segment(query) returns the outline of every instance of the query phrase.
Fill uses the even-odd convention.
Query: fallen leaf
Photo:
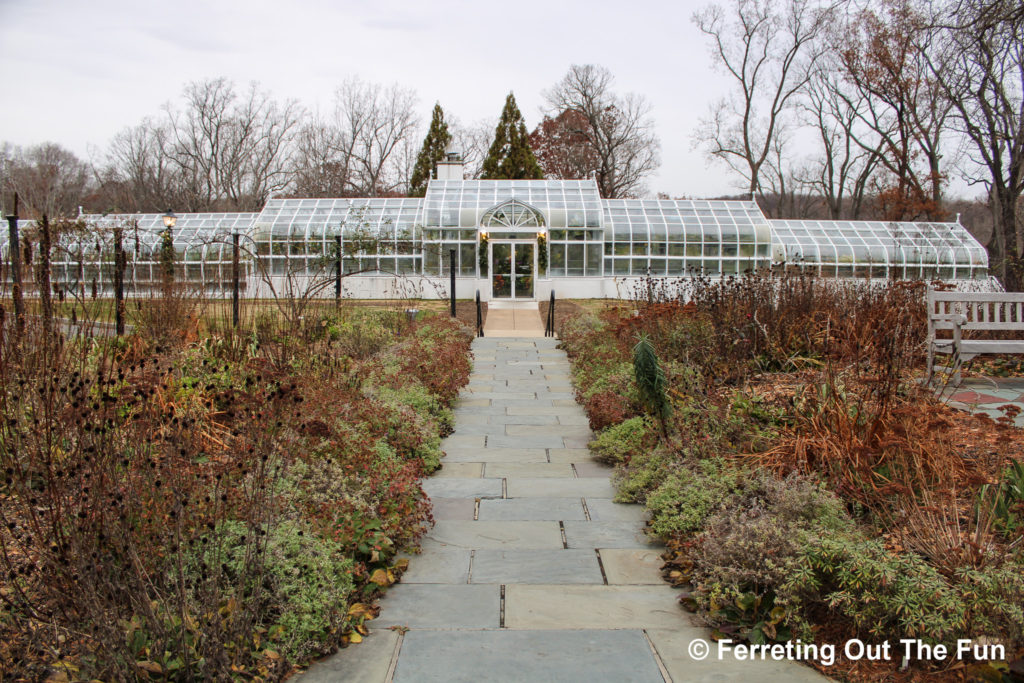
[[[387,570],[383,569],[377,569],[370,575],[369,581],[380,586],[390,586],[393,582]]]

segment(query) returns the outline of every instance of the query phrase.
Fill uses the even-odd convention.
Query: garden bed
[[[0,667],[6,680],[206,680],[215,679],[276,680],[315,657],[361,640],[375,612],[374,601],[405,567],[395,554],[414,545],[432,519],[419,480],[439,466],[441,438],[452,430],[450,406],[470,375],[470,330],[444,315],[428,315],[413,323],[402,312],[350,308],[305,317],[297,327],[262,311],[245,330],[208,331],[183,297],[152,314],[131,319],[137,333],[125,339],[63,340],[33,321],[19,340],[9,326],[0,348],[0,395],[4,417],[0,430]]]
[[[657,292],[650,299],[573,317],[558,330],[572,363],[576,390],[598,435],[590,447],[598,458],[615,465],[619,500],[646,504],[651,516],[650,532],[667,542],[665,577],[680,589],[680,601],[722,636],[758,643],[796,641],[839,644],[856,637],[872,644],[909,638],[953,647],[960,638],[1005,647],[999,661],[914,661],[900,674],[901,657],[880,665],[842,661],[820,670],[855,680],[928,677],[932,681],[1001,675],[1024,656],[1024,441],[1018,428],[951,409],[921,386],[924,333],[923,284],[894,283],[881,287],[852,282],[818,281],[801,274],[759,274],[717,282],[697,281],[685,302]]]

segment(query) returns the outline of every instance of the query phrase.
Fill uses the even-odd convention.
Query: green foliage
[[[167,227],[161,233],[161,238],[159,255],[159,259],[162,273],[165,280],[169,281],[173,280],[174,274],[175,250],[171,228]]]
[[[1015,461],[1010,463],[1004,472],[1001,480],[995,490],[990,492],[990,488],[986,486],[982,488],[979,494],[979,505],[984,505],[990,495],[994,498],[991,504],[992,508],[993,526],[1008,539],[1012,539],[1024,532],[1024,462]]]
[[[980,634],[996,633],[1019,645],[1024,633],[1024,566],[1020,559],[995,562],[983,569],[961,568],[951,581],[914,552],[890,552],[879,541],[848,534],[824,536],[800,551],[789,580],[781,589],[792,596],[791,604],[809,607],[812,602],[819,602],[850,619],[857,628],[880,638],[920,637],[927,642],[951,642],[959,638],[975,638]]]
[[[624,463],[634,456],[654,447],[656,440],[653,433],[653,426],[647,416],[638,416],[610,426],[601,431],[589,445],[590,451],[597,461],[610,465],[616,465]]]
[[[641,400],[647,411],[659,421],[664,433],[666,420],[671,412],[671,406],[666,394],[667,382],[665,374],[647,334],[642,332],[633,350],[633,363],[634,373]]]
[[[678,465],[677,457],[662,446],[642,451],[633,455],[627,464],[617,471],[613,478],[617,489],[615,501],[619,502],[632,503],[644,503],[651,492],[657,488]]]
[[[741,479],[746,474],[721,459],[715,458],[695,462],[676,469],[647,497],[646,502],[652,516],[651,523],[652,531],[663,538],[681,534],[689,535],[701,530],[709,516],[728,501],[741,485]]]
[[[495,136],[483,165],[482,179],[543,179],[543,172],[529,143],[529,137],[523,117],[517,106],[514,96],[510,91],[495,131]]]
[[[268,588],[267,605],[274,612],[273,623],[280,627],[282,652],[295,662],[323,651],[333,635],[342,629],[348,596],[354,586],[352,577],[353,561],[343,553],[340,544],[313,534],[309,527],[296,521],[285,521],[274,526],[251,529],[244,523],[229,520],[222,523],[215,534],[221,541],[220,547],[207,549],[191,564],[221,567],[227,580],[246,576]],[[262,576],[254,575],[249,565],[254,544],[253,537],[264,535],[265,547],[263,557]],[[242,588],[241,600],[245,594],[260,595],[260,589],[254,584]]]
[[[452,139],[444,118],[444,114],[440,104],[436,103],[433,110],[431,123],[416,161],[411,178],[409,197],[421,197],[425,195],[428,183],[433,176],[436,165],[445,158],[446,151]]]

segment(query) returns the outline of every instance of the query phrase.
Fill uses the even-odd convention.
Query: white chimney
[[[437,164],[436,173],[437,180],[464,180],[464,164],[461,154],[453,145],[449,145],[446,151],[444,159]]]

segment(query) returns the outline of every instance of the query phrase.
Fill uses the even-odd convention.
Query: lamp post
[[[172,210],[168,210],[162,218],[165,229],[162,234],[161,238],[160,255],[159,253],[162,271],[164,296],[169,297],[171,292],[174,274],[174,260],[175,256],[172,231],[176,224],[177,217]]]

